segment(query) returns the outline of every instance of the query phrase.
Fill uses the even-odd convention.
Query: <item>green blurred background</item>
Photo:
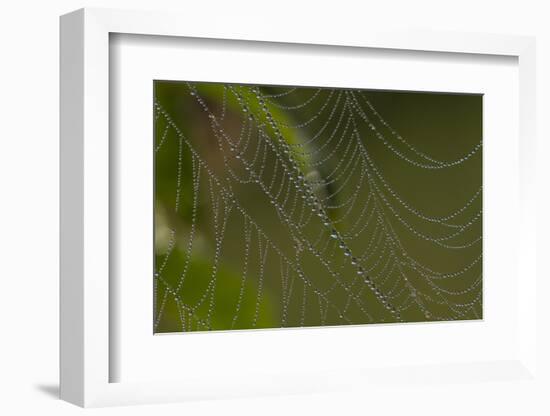
[[[413,305],[399,313],[404,322],[447,319],[476,319],[481,317],[481,261],[457,278],[433,280],[443,291],[438,290],[409,264],[413,259],[435,271],[449,273],[463,269],[481,255],[481,241],[461,250],[441,247],[414,234],[398,221],[397,215],[424,235],[441,237],[457,231],[422,219],[401,207],[370,170],[376,188],[361,173],[360,168],[347,171],[329,186],[318,185],[315,181],[327,178],[333,170],[352,165],[359,156],[352,145],[346,152],[351,126],[342,142],[328,140],[343,112],[349,111],[337,97],[343,90],[162,81],[154,81],[154,95],[161,112],[155,112],[155,332],[169,332],[397,322],[396,318],[357,277],[356,269],[334,244],[320,218],[315,216],[301,231],[304,239],[328,244],[326,259],[338,273],[342,282],[362,298],[362,308],[349,298],[349,293],[338,285],[334,288],[334,278],[320,260],[304,249],[297,254],[296,242],[257,183],[241,183],[233,177],[249,178],[242,160],[257,160],[256,168],[263,164],[265,179],[273,171],[277,158],[258,137],[258,126],[264,124],[270,140],[278,141],[276,131],[293,149],[301,171],[319,197],[326,197],[342,187],[343,191],[325,202],[336,207],[355,197],[352,210],[334,208],[327,211],[339,234],[349,232],[364,209],[371,193],[381,192],[395,209],[393,213],[378,196],[379,211],[398,236],[403,248],[402,254],[381,245],[364,261],[364,268],[375,266],[369,274],[383,293],[402,293],[392,302],[398,307],[412,302],[398,268],[416,289],[424,308]],[[353,92],[367,115],[396,151],[413,161],[431,165],[394,137],[389,129],[378,121],[366,105],[367,99],[382,117],[413,146],[434,159],[448,161],[460,159],[478,145],[482,137],[482,95],[465,94],[346,90]],[[405,161],[380,140],[356,113],[357,130],[361,141],[379,172],[400,198],[428,217],[443,217],[464,206],[482,185],[482,155],[479,151],[459,165],[441,169],[425,169]],[[260,244],[266,244],[253,228],[247,240],[246,227],[250,227],[235,208],[228,215],[218,261],[215,266],[216,241],[214,221],[216,202],[221,222],[223,208],[228,206],[219,185],[209,183],[209,177],[218,179],[284,255],[301,265],[304,272],[336,307],[328,307],[294,272],[285,278],[286,265],[281,266],[280,255],[269,248],[261,280]],[[350,241],[348,246],[355,255],[376,244],[380,232],[374,219],[359,237]],[[481,237],[482,223],[480,218],[458,236],[444,242],[453,245],[465,244]],[[481,196],[459,215],[449,220],[452,225],[466,223],[481,210]],[[227,138],[247,137],[249,129],[252,133],[242,159],[235,158]],[[277,127],[273,129],[258,97],[262,98]],[[199,193],[194,192],[194,183],[200,165]],[[312,121],[298,129],[283,127],[302,123],[313,117]],[[344,129],[348,117],[345,113],[336,135]],[[324,125],[324,130],[317,140],[307,143]],[[283,201],[288,189],[283,188],[279,200]],[[196,224],[191,225],[196,201]],[[187,254],[193,229],[191,255]],[[222,126],[223,135],[213,126]]]

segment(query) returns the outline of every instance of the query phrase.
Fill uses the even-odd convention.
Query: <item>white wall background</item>
[[[230,19],[233,14],[247,14],[253,18],[280,22],[282,31],[288,24],[301,25],[306,31],[308,20],[325,21],[328,31],[336,30],[341,21],[356,25],[381,24],[386,28],[406,26],[449,30],[536,35],[538,39],[538,98],[539,166],[544,163],[550,147],[544,138],[549,137],[550,128],[546,121],[550,110],[550,12],[545,9],[547,1],[527,0],[427,0],[299,1],[273,0],[268,2],[236,0],[225,1],[113,0],[90,0],[86,2],[63,0],[5,0],[0,11],[0,120],[1,124],[0,175],[2,197],[0,207],[0,415],[39,414],[65,415],[80,413],[81,409],[57,400],[58,354],[58,172],[58,16],[83,6],[146,9],[176,10],[188,13],[190,20],[202,14],[219,13]],[[328,395],[189,403],[185,404],[92,410],[100,415],[147,414],[263,414],[354,414],[358,413],[391,414],[395,397],[373,412],[370,403],[373,398],[352,396],[341,392]],[[532,415],[549,414],[549,403],[544,410],[535,399],[536,391],[514,394],[513,388],[503,385],[499,400],[484,402],[472,389],[466,396],[459,385],[454,400],[442,402],[431,397],[423,397],[419,391],[411,400],[411,414],[426,414],[439,408],[445,415],[518,414]],[[548,216],[550,185],[540,182],[541,212]],[[548,220],[541,221],[541,242],[545,242]],[[550,285],[544,282],[538,289],[543,301]],[[538,176],[548,178],[548,166],[542,166]],[[541,313],[550,314],[548,305],[541,304]]]

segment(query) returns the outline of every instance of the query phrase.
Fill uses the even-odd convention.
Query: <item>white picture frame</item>
[[[507,382],[538,381],[536,354],[537,341],[536,274],[536,200],[534,196],[535,164],[535,43],[533,38],[516,36],[455,33],[353,31],[328,34],[320,28],[305,32],[295,27],[282,31],[275,25],[250,26],[236,34],[232,22],[221,20],[210,26],[188,19],[173,14],[95,9],[83,9],[61,17],[61,364],[61,398],[81,406],[100,406],[189,400],[195,398],[250,396],[257,394],[316,392],[344,388],[341,382],[344,373],[354,386],[386,384],[396,388],[408,375],[388,366],[366,373],[345,368],[335,368],[333,377],[321,380],[314,374],[282,374],[262,382],[232,385],[231,378],[222,378],[215,384],[208,378],[171,381],[113,382],[111,368],[120,358],[112,347],[111,313],[116,307],[109,278],[112,266],[109,250],[112,221],[110,214],[110,174],[113,170],[109,149],[110,125],[110,84],[109,59],[111,34],[120,34],[258,42],[278,42],[283,49],[285,44],[319,45],[460,54],[503,55],[517,58],[519,70],[519,134],[518,205],[517,269],[522,271],[517,294],[517,346],[507,359],[475,362],[459,365],[447,361],[417,369],[420,379],[433,379],[436,373],[450,381],[454,378],[481,385],[487,374],[501,374]],[[327,333],[323,336],[336,337],[335,333]]]

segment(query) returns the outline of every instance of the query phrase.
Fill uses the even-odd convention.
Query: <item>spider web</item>
[[[475,144],[456,154],[464,145],[438,136],[442,148],[455,157],[437,158],[422,149],[413,135],[406,137],[393,127],[373,104],[372,92],[363,90],[168,82],[156,82],[155,114],[155,295],[155,332],[169,332],[447,320],[480,319],[482,315],[481,236],[481,129],[475,130],[463,142]],[[437,121],[427,116],[425,129]]]

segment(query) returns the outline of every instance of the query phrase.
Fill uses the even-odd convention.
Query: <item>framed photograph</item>
[[[362,31],[327,35],[321,28],[306,32],[250,25],[237,35],[229,22],[209,26],[171,14],[85,9],[61,17],[61,398],[84,407],[343,390],[380,392],[380,397],[419,385],[452,396],[442,385],[459,383],[486,392],[487,399],[498,396],[498,385],[538,384],[536,359],[536,223],[534,193],[535,48],[533,38],[503,35]]]

